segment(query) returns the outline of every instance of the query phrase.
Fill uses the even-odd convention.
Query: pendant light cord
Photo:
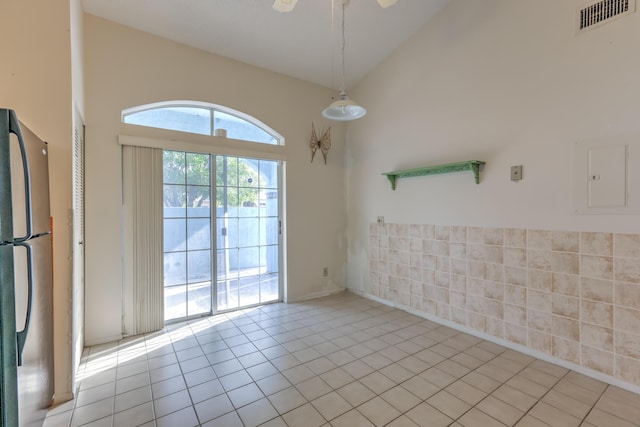
[[[341,72],[342,73],[341,78],[341,92],[346,92],[345,74],[346,76],[345,55],[346,40],[345,35],[345,16],[346,6],[347,0],[342,0],[342,14],[341,33],[342,37],[341,52],[342,67]]]

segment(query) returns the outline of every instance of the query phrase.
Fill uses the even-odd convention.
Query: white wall
[[[368,277],[368,225],[380,215],[392,223],[506,227],[639,233],[640,222],[635,215],[574,215],[571,176],[573,143],[595,139],[613,143],[622,136],[640,132],[639,57],[635,53],[640,35],[640,12],[575,36],[574,12],[583,0],[563,1],[452,0],[451,4],[409,40],[352,91],[352,96],[368,108],[368,116],[349,125],[347,138],[348,232],[348,287],[354,290],[365,290]],[[479,186],[474,184],[470,172],[400,180],[394,192],[381,172],[474,159],[487,161]],[[509,166],[524,165],[524,180],[517,184],[509,181]]]
[[[70,299],[71,277],[69,210],[71,206],[71,156],[72,124],[70,22],[70,11],[69,2],[58,1],[54,2],[45,1],[9,2],[2,3],[3,23],[0,27],[0,48],[4,57],[0,64],[0,106],[14,109],[21,121],[49,144],[49,165],[51,200],[51,214],[53,218],[54,302],[55,392],[57,402],[71,398],[71,360],[69,303]]]
[[[174,100],[195,100],[223,105],[254,116],[284,136],[286,140],[286,209],[288,300],[300,299],[326,290],[342,288],[344,282],[346,251],[346,218],[344,168],[344,126],[339,125],[332,128],[333,144],[326,167],[318,158],[310,165],[309,141],[312,121],[318,128],[324,124],[320,113],[334,93],[327,89],[207,53],[118,25],[89,15],[85,15],[86,151],[86,341],[91,344],[120,338],[122,324],[121,293],[122,289],[121,148],[117,143],[121,110],[146,103]],[[330,281],[322,277],[322,269],[326,265],[329,269]]]

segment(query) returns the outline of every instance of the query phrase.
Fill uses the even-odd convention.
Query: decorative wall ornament
[[[311,155],[311,162],[313,162],[316,152],[319,148],[322,153],[324,160],[325,166],[327,162],[327,156],[328,152],[331,147],[331,137],[330,133],[331,127],[329,127],[325,132],[324,127],[321,132],[321,137],[322,138],[318,139],[315,128],[313,121],[312,124],[312,132],[310,141]]]

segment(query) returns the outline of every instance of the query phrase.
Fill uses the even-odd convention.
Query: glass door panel
[[[277,161],[271,161],[225,156],[216,156],[216,200],[218,264],[217,310],[226,310],[239,308],[280,299],[279,252],[279,220],[278,183],[279,165]]]

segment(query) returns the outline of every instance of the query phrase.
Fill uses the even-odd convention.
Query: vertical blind
[[[125,192],[129,194],[128,220],[131,224],[125,228],[131,231],[131,236],[125,240],[132,247],[124,252],[131,254],[130,264],[132,295],[132,305],[131,334],[135,335],[163,329],[164,323],[163,277],[163,217],[162,184],[163,180],[162,159],[162,150],[153,148],[125,146],[123,153],[123,164],[126,169],[123,174],[129,178],[124,181],[128,188]]]

